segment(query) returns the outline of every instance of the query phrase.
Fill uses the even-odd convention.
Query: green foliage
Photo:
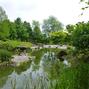
[[[6,41],[0,41],[0,48],[6,49],[10,51],[11,51],[16,47],[21,44],[19,43],[21,42],[16,41],[8,40]]]
[[[17,18],[14,22],[10,22],[10,28],[9,35],[9,39],[13,40],[26,41],[31,41],[32,37],[32,29],[30,25],[31,24],[25,21],[23,22],[22,23],[21,18]]]
[[[89,64],[85,63],[80,63],[80,65],[78,65],[78,66],[65,69],[61,70],[61,72],[58,83],[58,89],[88,89],[89,87]]]
[[[29,23],[25,21],[24,21],[23,25],[26,30],[25,32],[27,32],[27,36],[25,33],[25,39],[23,40],[29,41],[33,42],[32,41],[33,35],[32,29],[30,23]],[[28,40],[26,40],[26,39],[27,39]]]
[[[34,30],[35,27],[39,27],[40,29],[40,25],[39,21],[37,21],[33,20],[32,23],[32,29]]]
[[[46,20],[44,20],[43,26],[42,26],[45,33],[45,34],[42,33],[40,28],[40,24],[39,22],[34,20],[32,23],[32,27],[30,24],[31,23],[25,22],[27,21],[22,22],[21,18],[18,17],[14,22],[12,22],[8,20],[4,17],[3,16],[5,15],[1,16],[2,17],[5,19],[1,21],[0,24],[0,40],[4,40],[4,41],[8,39],[11,40],[25,41],[27,42],[29,41],[36,44],[37,43],[43,43],[47,44],[50,43],[51,45],[52,41],[51,38],[47,35],[49,35],[49,31],[50,32],[58,31],[63,29],[63,25],[57,20],[58,19],[53,16],[51,16]],[[3,11],[2,9],[1,13]],[[2,13],[5,14],[5,12]]]
[[[3,87],[8,77],[8,75],[9,75],[13,72],[13,68],[11,67],[3,66],[5,67],[0,67],[0,88]]]
[[[74,30],[75,26],[70,24],[66,26],[66,28],[69,34],[73,34],[72,33]]]
[[[27,40],[29,36],[28,32],[27,31],[26,27],[24,27],[24,25],[21,20],[22,19],[18,18],[15,20],[15,27],[17,36],[16,40],[17,39],[21,41],[27,41]]]
[[[42,42],[41,38],[42,40],[42,35],[39,22],[37,21],[33,21],[32,25],[33,31],[33,41],[36,43],[41,43]]]
[[[4,49],[0,49],[0,60],[1,62],[5,61],[9,61],[11,57],[12,56],[10,52]]]
[[[10,28],[9,35],[9,39],[14,40],[16,40],[17,36],[17,32],[16,31],[14,22],[10,22]]]
[[[15,67],[15,71],[19,74],[22,72],[27,70],[27,68],[29,68],[31,64],[31,61],[27,61],[29,62],[24,62],[19,65],[21,66]]]
[[[43,48],[45,49],[35,50],[30,53],[31,56],[35,56],[36,57],[34,61],[35,61],[36,64],[38,64],[43,54],[49,51],[51,52],[55,52],[57,54],[58,51],[59,53],[59,49],[54,48],[50,49],[52,48],[45,48],[47,49]]]
[[[44,20],[43,22],[43,26],[42,26],[44,33],[48,35],[51,31],[52,32],[59,31],[63,29],[63,27],[62,23],[58,21],[56,17],[52,16],[49,16],[49,18]]]
[[[8,39],[9,35],[10,28],[9,25],[10,24],[9,20],[5,20],[1,22],[0,25],[0,40],[4,40]]]
[[[50,35],[51,39],[54,44],[64,44],[66,42],[67,34],[66,32],[60,31],[58,32],[54,32],[50,33]]]
[[[0,22],[6,20],[7,20],[8,17],[7,17],[6,13],[2,7],[0,5]]]
[[[41,58],[44,53],[45,50],[43,49],[41,50],[36,50],[38,51],[34,50],[36,51],[32,51],[30,55],[35,56],[36,57],[34,61],[37,65],[38,64]]]
[[[8,41],[0,41],[0,48],[6,49],[10,51],[13,51],[13,49],[19,46],[25,46],[30,48],[32,45],[30,42],[23,42],[11,40],[6,40]]]
[[[74,30],[72,35],[73,45],[74,46],[78,49],[81,50],[88,49],[89,47],[88,43],[89,45],[89,22],[87,23],[81,22],[83,23],[80,23],[76,24],[76,26],[75,30]]]

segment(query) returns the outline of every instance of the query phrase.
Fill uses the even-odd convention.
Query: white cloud
[[[83,17],[79,17],[79,14],[81,14],[80,6],[79,4],[79,0],[0,0],[0,6],[2,6],[6,11],[8,16],[12,21],[18,17],[20,17],[23,19],[21,20],[26,20],[31,22],[33,20],[37,20],[41,22],[44,21],[42,20],[48,18],[48,16],[53,15],[58,18],[58,20],[62,22],[64,24],[75,23],[82,20],[88,20],[89,18],[89,16],[85,15]],[[85,12],[86,15],[89,12]]]

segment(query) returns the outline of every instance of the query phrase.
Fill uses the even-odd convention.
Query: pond
[[[60,72],[60,65],[62,65],[62,63],[60,63],[60,61],[56,58],[56,54],[55,51],[45,50],[47,51],[41,50],[41,55],[39,50],[39,52],[36,53],[38,54],[40,54],[39,61],[38,62],[37,56],[35,60],[31,60],[33,61],[30,63],[31,64],[27,66],[25,70],[22,70],[22,71],[18,73],[16,69],[8,68],[3,70],[3,74],[1,71],[0,73],[2,73],[2,75],[0,75],[0,89],[57,89],[56,86],[57,88],[57,84],[60,79],[59,80]],[[64,66],[65,68],[68,66]],[[37,63],[36,61],[37,58]],[[18,69],[19,71],[19,68]]]

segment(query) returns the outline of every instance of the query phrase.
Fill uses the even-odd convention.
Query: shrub
[[[87,63],[85,63],[81,62],[80,64],[75,67],[68,68],[64,69],[61,70],[59,80],[57,83],[58,85],[58,89],[89,89],[89,64]]]
[[[15,41],[11,40],[3,41],[0,40],[0,48],[6,49],[10,51],[14,51],[12,50],[18,46],[25,46],[30,48],[32,44],[29,42],[25,42]]]
[[[8,51],[4,49],[0,49],[0,60],[1,62],[5,61],[9,61],[9,60],[11,57],[11,53]]]
[[[89,44],[88,46],[89,42],[89,22],[87,23],[80,23],[76,24],[75,30],[73,31],[72,36],[73,46],[75,46],[78,50],[82,50],[89,49]]]

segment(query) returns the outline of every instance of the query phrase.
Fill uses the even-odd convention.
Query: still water
[[[24,71],[19,74],[14,70],[13,69],[12,73],[7,76],[3,85],[3,86],[0,87],[0,89],[57,89],[53,87],[57,86],[56,85],[58,80],[59,80],[60,72],[60,62],[56,57],[54,52],[47,52],[42,55],[38,64],[35,63],[34,60],[32,61],[30,66]]]

